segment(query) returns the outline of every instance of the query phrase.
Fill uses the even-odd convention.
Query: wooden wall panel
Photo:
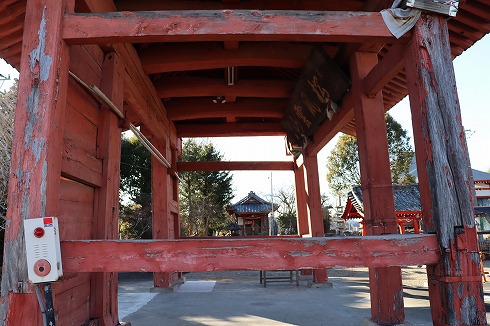
[[[60,234],[62,240],[72,240],[77,239],[82,240],[87,239],[91,239],[92,235],[92,224],[94,208],[93,199],[94,201],[94,188],[82,184],[77,182],[66,179],[62,179],[61,184],[59,224],[60,224]]]
[[[102,161],[97,158],[97,141],[99,117],[99,105],[88,92],[72,79],[70,79],[67,94],[67,102],[65,120],[65,130],[63,138],[62,173],[59,202],[59,213],[60,235],[61,239],[93,239],[94,202],[96,187],[101,185],[102,171]],[[90,293],[91,289],[90,274],[84,273],[65,273],[64,280],[55,284],[53,291],[58,322],[62,325],[80,325],[90,319]],[[84,47],[79,47],[71,50],[73,60],[71,70],[89,84],[100,84],[100,66],[94,58],[98,53],[94,49],[90,52]],[[85,65],[85,69],[80,68]]]
[[[64,136],[62,167],[62,174],[76,180],[92,185],[99,186],[101,181],[102,171],[102,162],[97,157],[96,149],[97,147],[97,136],[98,128],[90,119],[90,114],[85,115],[69,104],[67,108],[65,123],[66,128]]]
[[[58,316],[58,320],[57,324],[62,325],[71,325],[76,326],[84,324],[87,320],[89,315],[89,304],[88,304],[90,296],[90,282],[85,282],[72,289],[63,292],[56,295],[56,302],[63,302],[62,309],[56,309],[62,305],[55,306],[57,316]]]
[[[91,239],[93,231],[94,199],[95,188],[65,178],[61,178],[59,214],[60,235],[61,239]],[[60,309],[55,313],[57,314],[61,325],[80,325],[90,318],[90,275],[86,273],[65,273],[64,280],[55,284],[53,288],[55,299],[55,307]]]
[[[87,46],[72,46],[70,50],[71,61],[70,70],[72,72],[80,78],[87,84],[93,84],[100,88],[101,68],[100,62],[102,62],[104,56],[102,52],[99,47],[86,45]]]

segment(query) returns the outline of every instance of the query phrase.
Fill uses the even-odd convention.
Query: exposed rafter
[[[365,90],[367,95],[371,97],[377,94],[390,81],[404,68],[404,61],[403,57],[405,49],[405,46],[402,44],[396,44],[390,48],[387,54],[383,58],[371,71],[365,79]]]
[[[279,10],[324,10],[329,11],[362,10],[362,1],[356,0],[330,1],[332,0],[303,0],[295,1],[273,0],[263,1],[265,0],[253,0],[241,1],[237,0],[227,1],[205,1],[183,0],[172,1],[152,0],[139,1],[129,0],[117,0],[117,6],[119,10],[124,11],[159,10],[195,10],[204,9],[209,10],[232,9],[251,9],[268,10],[272,9]]]
[[[221,79],[194,77],[182,77],[167,77],[156,82],[155,85],[158,95],[162,98],[183,97],[204,97],[208,96],[213,97],[219,96],[230,97],[228,96],[243,97],[274,98],[289,98],[295,86],[295,82],[286,80],[239,80],[233,86],[228,85]]]
[[[219,103],[214,103],[209,99],[175,99],[165,103],[169,119],[173,121],[212,118],[251,118],[255,117],[264,118],[274,118],[278,119],[282,118],[286,109],[288,104],[288,100],[276,99],[240,99],[232,103],[227,102],[223,104]]]
[[[199,123],[192,124],[188,123],[184,124],[176,124],[177,132],[177,136],[190,138],[199,137],[221,137],[244,136],[248,136],[252,135],[257,136],[284,136],[286,133],[280,123],[276,122],[248,123],[226,123],[204,124],[197,124]]]
[[[149,74],[169,72],[221,68],[233,66],[264,66],[294,68],[302,68],[306,62],[311,51],[311,45],[301,44],[275,43],[242,43],[237,50],[226,50],[222,43],[202,43],[198,45],[187,43],[170,43],[146,48],[139,53],[145,72]]]
[[[88,44],[160,42],[245,41],[287,41],[310,42],[369,42],[374,43],[397,42],[385,25],[380,13],[355,12],[289,11],[225,10],[219,11],[203,10],[201,11],[169,11],[94,13],[66,14],[63,34],[63,38],[70,44]]]

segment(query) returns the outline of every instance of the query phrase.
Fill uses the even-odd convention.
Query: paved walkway
[[[176,292],[150,293],[152,278],[150,273],[134,274],[120,274],[119,310],[122,321],[131,322],[132,326],[161,325],[298,325],[362,325],[365,318],[370,316],[370,309],[368,281],[364,272],[351,271],[347,276],[333,276],[329,278],[333,284],[333,288],[307,288],[307,279],[302,279],[299,286],[288,283],[269,283],[266,289],[259,282],[258,272],[236,272],[220,273],[218,279],[212,279],[212,273],[202,273],[189,274],[186,282]],[[406,319],[411,325],[431,325],[427,288],[414,282],[409,284],[413,284],[405,287],[404,296]],[[490,287],[485,284],[485,293],[490,294]]]

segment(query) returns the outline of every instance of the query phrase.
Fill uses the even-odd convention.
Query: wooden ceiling
[[[285,131],[280,123],[296,83],[307,60],[313,45],[321,46],[348,74],[348,62],[351,54],[357,50],[377,52],[381,61],[385,59],[388,68],[384,78],[372,78],[371,91],[383,90],[385,109],[389,109],[407,95],[406,80],[401,56],[403,52],[400,45],[386,44],[384,38],[366,38],[364,43],[355,43],[332,39],[326,42],[314,35],[314,24],[312,30],[311,37],[281,38],[280,34],[271,40],[237,29],[237,35],[228,38],[199,35],[198,31],[192,35],[167,41],[144,39],[133,44],[144,72],[152,83],[165,108],[168,119],[176,125],[178,137],[261,135],[284,135]],[[391,5],[392,1],[322,0],[192,0],[98,0],[76,0],[76,13],[90,12],[90,8],[98,7],[100,11],[157,11],[171,10],[188,20],[197,19],[195,10],[212,14],[242,14],[253,15],[263,10],[294,11],[314,15],[314,11],[329,11],[376,12]],[[490,0],[461,1],[457,17],[449,20],[449,25],[452,56],[459,55],[490,31]],[[0,56],[13,66],[19,69],[26,0],[4,0],[0,5]],[[346,114],[331,122],[338,126],[328,128],[355,134],[353,115]],[[324,131],[311,153],[318,152],[327,137]],[[292,29],[301,25],[302,20],[295,21],[288,15]],[[352,100],[347,97],[344,106]]]

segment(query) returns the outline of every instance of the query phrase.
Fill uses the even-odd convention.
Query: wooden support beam
[[[168,168],[162,164],[159,160],[152,156],[151,163],[151,186],[152,190],[151,194],[152,198],[152,239],[174,239],[175,235],[174,231],[175,227],[171,212],[170,203],[172,199],[171,182],[171,177],[168,172]],[[154,287],[167,288],[171,287],[174,282],[178,279],[178,274],[170,272],[153,273]],[[156,141],[153,141],[153,144],[164,156],[168,157],[167,144]]]
[[[293,171],[293,162],[289,162],[285,161],[281,162],[272,161],[250,162],[231,162],[222,161],[218,162],[177,162],[177,172],[194,171],[243,171],[247,170],[280,171]]]
[[[137,272],[206,271],[233,270],[285,270],[307,268],[325,268],[334,266],[355,267],[403,266],[434,263],[440,257],[435,235],[388,235],[381,237],[360,237],[267,239],[219,239],[140,241],[62,241],[61,248],[63,255],[63,267],[66,272],[94,272],[109,271],[126,272],[133,271]]]
[[[190,120],[194,119],[215,118],[269,118],[278,119],[282,118],[287,107],[288,103],[288,99],[253,99],[243,98],[231,103],[227,102],[223,104],[221,103],[215,103],[210,99],[175,99],[165,102],[165,106],[167,110],[168,117],[171,121]]]
[[[102,104],[99,119],[99,129],[97,141],[97,158],[103,162],[101,187],[95,190],[95,195],[97,199],[96,210],[93,223],[93,238],[98,239],[118,239],[119,197],[119,173],[121,157],[121,131],[118,118],[107,105]],[[91,316],[99,318],[104,321],[106,325],[114,325],[118,323],[117,310],[117,273],[98,273],[91,275],[91,290],[90,294]],[[101,90],[121,112],[123,104],[124,68],[116,53],[110,53],[105,56],[102,68]]]
[[[405,50],[405,45],[401,44],[396,44],[391,47],[386,55],[382,59],[370,72],[366,77],[364,82],[365,86],[365,90],[368,97],[373,97],[404,68],[404,62],[403,58]]]
[[[310,45],[289,43],[256,43],[241,43],[238,49],[232,50],[225,49],[222,43],[210,43],[206,42],[198,45],[189,43],[174,43],[152,46],[144,49],[139,52],[143,67],[147,74],[151,74],[178,71],[183,71],[245,66],[263,66],[293,68],[301,68],[305,65],[312,48]]]
[[[201,124],[182,124],[176,125],[177,131],[177,136],[183,138],[206,137],[225,137],[248,136],[284,136],[286,133],[282,125],[278,122],[248,123],[238,123],[223,123]]]
[[[378,62],[376,53],[354,53],[350,65],[352,84],[352,93],[355,94],[354,101],[354,107],[356,123],[356,129],[361,177],[361,183],[364,201],[364,225],[368,235],[396,234],[398,230],[396,221],[392,185],[384,109],[381,92],[377,93],[374,98],[368,98],[365,92],[364,78]],[[369,270],[371,305],[371,314],[374,321],[379,324],[403,324],[405,318],[403,298],[403,288],[400,267],[389,266],[391,267],[373,268]]]
[[[68,80],[69,52],[68,46],[61,39],[63,16],[66,10],[73,10],[68,1],[50,0],[28,1],[26,8],[26,23],[24,27],[21,73],[15,117],[15,131],[12,147],[12,161],[9,188],[9,204],[6,220],[0,307],[0,320],[7,325],[18,324],[16,318],[25,314],[22,310],[30,312],[31,317],[24,320],[26,325],[37,325],[40,306],[36,302],[34,294],[21,294],[31,292],[29,288],[23,230],[23,220],[36,217],[55,216],[59,213],[60,184],[66,99]],[[26,306],[20,306],[15,303],[24,302],[24,297]]]
[[[322,123],[319,128],[316,132],[313,137],[313,141],[308,144],[304,152],[306,156],[310,156],[317,155],[320,150],[339,132],[346,126],[351,122],[354,117],[353,101],[352,96],[352,92],[349,91],[344,97],[341,105],[337,111],[333,116],[331,120],[327,120]]]
[[[304,165],[302,161],[302,156],[299,158],[295,158],[294,163],[295,186],[296,196],[297,218],[297,225],[298,235],[301,236],[308,235],[309,233],[308,215],[307,206],[306,189],[305,172]]]
[[[324,236],[323,217],[321,203],[321,196],[319,183],[318,162],[316,155],[314,156],[303,156],[304,162],[305,173],[306,189],[308,217],[309,231],[310,236],[316,237],[320,237]]]
[[[289,98],[294,90],[295,82],[288,80],[239,80],[233,85],[227,85],[222,79],[218,79],[198,77],[186,77],[179,76],[175,77],[167,77],[156,82],[155,87],[160,98],[187,97],[214,97],[218,96],[229,97],[246,97],[269,98]]]
[[[436,233],[441,250],[441,257],[437,264],[428,266],[429,291],[433,322],[437,325],[449,324],[456,325],[487,325],[480,268],[480,261],[473,208],[472,196],[474,184],[471,178],[470,164],[463,127],[450,48],[446,17],[423,13],[413,30],[413,36],[406,53],[406,69],[410,98],[418,174],[425,231]]]
[[[71,44],[141,43],[162,42],[243,41],[281,41],[314,42],[365,42],[384,43],[397,41],[392,35],[384,23],[380,13],[360,12],[283,11],[233,10],[222,10],[218,11],[204,10],[202,11],[172,11],[89,13],[69,14],[65,16],[63,39]]]
[[[103,163],[101,187],[95,190],[96,204],[96,210],[93,223],[93,239],[118,239],[119,185],[121,146],[121,131],[118,118],[106,104],[102,104],[99,114],[99,124],[97,156]],[[98,273],[91,275],[91,316],[99,318],[104,321],[106,325],[114,325],[118,323],[117,300],[117,273]],[[124,68],[116,53],[110,53],[105,56],[102,68],[101,90],[120,111],[122,111],[123,99]]]
[[[317,156],[303,156],[303,163],[304,177],[306,184],[304,191],[306,196],[306,205],[307,219],[309,234],[303,236],[310,237],[323,237],[325,234],[323,220],[323,212],[321,202],[321,197],[319,179],[318,163]],[[328,281],[328,274],[326,269],[315,269],[313,272],[313,282],[318,283],[324,283]]]

